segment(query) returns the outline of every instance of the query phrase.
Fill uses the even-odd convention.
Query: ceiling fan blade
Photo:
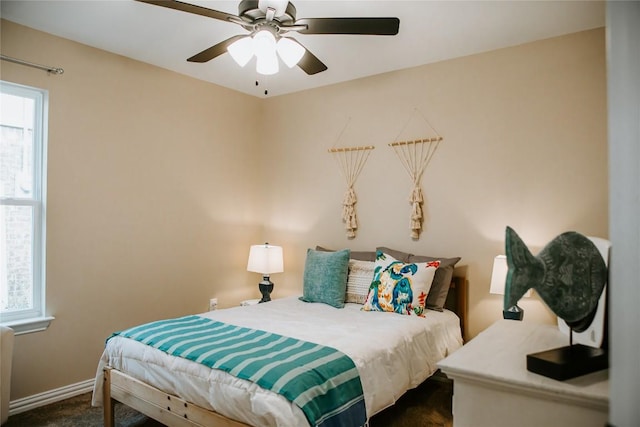
[[[247,37],[247,35],[236,35],[217,44],[187,59],[188,62],[193,62],[202,63],[210,61],[218,56],[227,52],[227,47],[234,42],[240,39]]]
[[[308,29],[297,31],[302,34],[351,34],[374,35],[396,35],[399,30],[399,19],[394,17],[392,18],[379,17],[365,18],[304,18],[295,21],[295,25],[306,25]]]
[[[163,7],[186,12],[203,16],[226,21],[240,20],[240,18],[234,15],[192,4],[173,0],[135,0],[137,1]]]
[[[304,55],[298,63],[297,65],[306,73],[309,75],[313,75],[321,72],[327,70],[327,66],[314,55],[307,49],[305,47],[305,51]]]

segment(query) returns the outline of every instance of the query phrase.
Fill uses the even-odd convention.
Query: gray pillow
[[[350,259],[364,261],[369,261],[374,262],[376,259],[376,251],[350,251]],[[316,251],[334,252],[333,250],[325,248],[320,246],[316,246]]]
[[[381,251],[404,263],[409,263],[410,261],[409,260],[411,256],[411,254],[404,252],[385,247],[380,247],[376,248],[377,251]]]
[[[460,261],[460,257],[451,258],[431,257],[425,256],[411,255],[409,263],[426,262],[438,260],[440,261],[440,265],[436,272],[432,285],[427,297],[426,304],[427,308],[438,311],[443,311],[444,306],[449,292],[450,286],[452,280],[454,267],[456,263]]]
[[[439,311],[443,311],[444,306],[448,295],[453,274],[455,264],[460,261],[461,257],[449,258],[435,257],[416,255],[384,247],[378,247],[377,250],[385,253],[404,263],[413,263],[434,261],[438,260],[441,262],[439,267],[436,271],[434,279],[426,300],[426,307],[433,310]]]
[[[346,288],[350,250],[346,249],[340,251],[334,252],[319,251],[308,249],[305,264],[303,283],[303,296],[299,299],[306,302],[318,302],[327,304],[337,308],[343,308],[345,303]]]

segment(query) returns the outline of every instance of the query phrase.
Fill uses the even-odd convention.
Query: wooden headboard
[[[460,324],[463,340],[466,341],[466,335],[468,332],[467,306],[468,296],[468,284],[466,276],[466,268],[455,269],[450,288],[445,304],[445,308],[452,311],[457,314],[460,319]]]

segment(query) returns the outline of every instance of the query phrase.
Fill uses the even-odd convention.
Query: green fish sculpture
[[[556,237],[543,248],[537,256],[532,255],[526,245],[512,228],[507,227],[505,243],[508,269],[505,287],[504,304],[505,312],[514,307],[528,289],[535,289],[546,304],[556,315],[565,321],[570,328],[577,332],[581,332],[587,329],[595,316],[599,298],[607,281],[607,267],[599,251],[592,241],[577,232],[566,232]]]

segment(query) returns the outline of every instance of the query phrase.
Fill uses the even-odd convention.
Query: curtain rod
[[[0,54],[0,59],[10,62],[35,68],[46,71],[50,73],[59,75],[64,73],[64,70],[62,68],[52,67],[42,65],[29,62],[19,59]]]

